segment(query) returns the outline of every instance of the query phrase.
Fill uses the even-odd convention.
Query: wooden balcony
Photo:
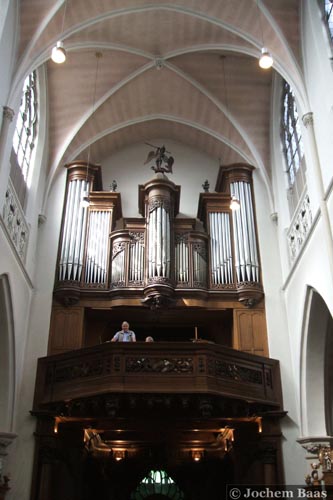
[[[104,409],[108,416],[126,414],[125,406],[129,408],[139,404],[137,399],[144,398],[151,401],[157,398],[163,399],[167,407],[180,400],[183,410],[197,398],[202,408],[203,400],[206,412],[221,412],[221,401],[237,402],[237,414],[241,405],[246,406],[245,413],[249,414],[249,408],[255,408],[257,413],[261,411],[283,411],[279,361],[246,353],[228,348],[212,343],[197,341],[198,342],[107,343],[38,359],[38,365],[33,413],[70,416],[79,411],[81,417],[89,416]],[[226,416],[233,410],[224,410]]]

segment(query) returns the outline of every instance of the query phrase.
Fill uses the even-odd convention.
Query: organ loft
[[[182,188],[171,180],[173,160],[162,146],[148,160],[156,159],[151,178],[137,188],[139,217],[123,218],[121,192],[103,190],[100,166],[80,162],[68,163],[66,194],[59,247],[49,338],[48,356],[39,359],[33,413],[37,420],[33,499],[58,498],[70,490],[77,499],[90,498],[93,492],[106,499],[180,498],[213,499],[228,484],[282,484],[280,419],[285,415],[282,402],[279,363],[269,357],[266,332],[265,301],[261,272],[251,165],[237,164],[220,167],[214,191],[198,192],[197,218],[188,218],[178,214]],[[126,319],[136,332],[137,343],[107,343]],[[198,471],[202,483],[193,482],[193,471]],[[143,340],[151,334],[156,342],[146,344]],[[237,211],[230,208],[231,200],[239,202]]]

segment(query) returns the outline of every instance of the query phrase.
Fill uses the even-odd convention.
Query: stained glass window
[[[151,470],[142,480],[136,489],[131,496],[131,500],[142,500],[159,495],[161,498],[165,497],[166,499],[179,500],[184,500],[184,495],[177,485],[169,475],[163,470]]]

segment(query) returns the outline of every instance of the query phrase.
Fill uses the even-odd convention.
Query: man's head
[[[125,320],[122,324],[122,330],[124,331],[128,331],[129,327],[129,323],[126,321]]]

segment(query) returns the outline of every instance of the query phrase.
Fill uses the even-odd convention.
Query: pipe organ
[[[68,178],[58,263],[56,294],[65,301],[74,302],[83,294],[92,293],[95,289],[115,296],[126,293],[141,295],[143,303],[158,305],[173,302],[181,290],[201,293],[219,292],[234,300],[239,300],[250,307],[264,296],[260,281],[260,268],[252,187],[252,167],[238,164],[220,168],[215,193],[200,192],[197,219],[178,218],[180,189],[162,173],[157,173],[154,178],[139,187],[139,210],[142,217],[135,219],[122,219],[122,227],[115,229],[116,223],[121,217],[120,193],[101,191],[100,168],[79,162],[67,166]],[[88,186],[91,191],[89,197],[90,204],[88,208],[81,207],[81,199]],[[230,208],[231,195],[240,201],[240,211],[232,212]]]

